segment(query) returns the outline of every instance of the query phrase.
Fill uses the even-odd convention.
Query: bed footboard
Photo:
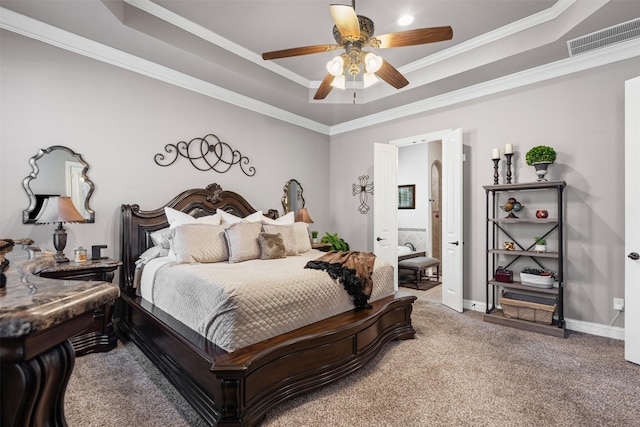
[[[147,304],[140,298],[124,295],[122,315],[117,324],[120,332],[139,346],[209,424],[221,426],[254,426],[264,418],[267,412],[283,401],[327,385],[352,373],[362,367],[384,348],[385,344],[394,339],[409,339],[415,336],[410,317],[415,296],[400,292],[393,296],[374,302],[371,310],[350,311],[230,353],[219,348],[165,313]]]

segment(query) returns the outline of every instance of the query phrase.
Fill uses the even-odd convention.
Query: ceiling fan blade
[[[325,44],[321,45],[318,45],[294,48],[268,52],[262,53],[262,58],[265,60],[269,60],[290,57],[305,55],[309,54],[322,53],[332,51],[338,48],[340,46],[333,44]]]
[[[358,18],[355,11],[351,6],[343,5],[330,5],[330,12],[334,22],[340,33],[344,37],[352,37],[355,39],[359,39],[360,35],[360,28]]]
[[[314,96],[314,99],[317,100],[325,99],[332,89],[331,83],[335,77],[331,74],[329,72],[324,78]]]
[[[377,39],[380,43],[379,48],[385,48],[411,46],[448,40],[451,40],[453,36],[453,32],[450,26],[444,27],[436,27],[410,30],[406,31],[386,34],[373,37],[372,39]]]
[[[390,64],[386,61],[383,60],[381,67],[375,74],[383,80],[395,88],[400,89],[404,87],[409,83],[407,79],[396,69]]]

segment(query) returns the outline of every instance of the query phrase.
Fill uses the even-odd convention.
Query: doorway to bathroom
[[[426,253],[426,256],[441,259],[442,237],[442,223],[441,219],[442,199],[442,140],[423,142],[417,141],[409,145],[400,146],[398,152],[398,184],[399,188],[409,187],[414,189],[413,203],[406,208],[401,205],[398,209],[398,241],[399,251],[406,253]]]

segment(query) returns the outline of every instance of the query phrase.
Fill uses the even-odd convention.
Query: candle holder
[[[499,183],[499,178],[498,167],[500,159],[498,158],[494,159],[492,159],[492,160],[494,164],[494,172],[493,176],[494,178],[494,185],[498,185]]]
[[[506,153],[505,156],[507,160],[506,167],[506,184],[511,184],[512,173],[511,172],[511,161],[513,154],[514,153]]]

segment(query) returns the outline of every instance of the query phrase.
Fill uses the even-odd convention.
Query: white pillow
[[[170,225],[169,229],[173,229],[180,225],[186,224],[190,224],[201,223],[213,225],[219,225],[221,222],[221,215],[217,212],[213,215],[196,218],[188,214],[169,207],[165,207],[165,212],[168,221]]]
[[[160,246],[153,246],[142,253],[139,257],[135,262],[136,265],[144,265],[151,260],[159,257],[163,257],[168,256],[169,252],[169,248],[164,248]]]
[[[173,255],[177,263],[212,263],[226,261],[229,256],[225,236],[225,227],[220,225],[202,224],[184,224],[178,226],[172,231],[173,235],[171,242]]]
[[[262,224],[263,231],[269,234],[281,234],[284,243],[286,255],[289,256],[298,255],[298,246],[294,229],[294,224],[283,225],[269,224]]]
[[[303,222],[297,222],[293,224],[294,230],[295,238],[297,245],[297,249],[298,253],[305,253],[311,249],[311,245],[308,228],[308,224]]]
[[[150,234],[150,237],[155,246],[160,246],[167,249],[170,248],[171,229],[168,227],[155,231]]]
[[[262,227],[261,222],[239,222],[231,225],[225,229],[225,233],[229,252],[229,263],[235,263],[247,260],[256,259],[260,258],[260,248],[258,240]]]
[[[258,211],[249,215],[244,218],[239,217],[230,213],[220,210],[216,212],[221,215],[221,224],[233,224],[238,223],[242,221],[247,222],[260,222],[263,216],[262,211]]]
[[[265,216],[263,216],[262,221],[265,224],[294,224],[295,220],[294,212],[292,211],[285,215],[276,219],[275,220]]]

